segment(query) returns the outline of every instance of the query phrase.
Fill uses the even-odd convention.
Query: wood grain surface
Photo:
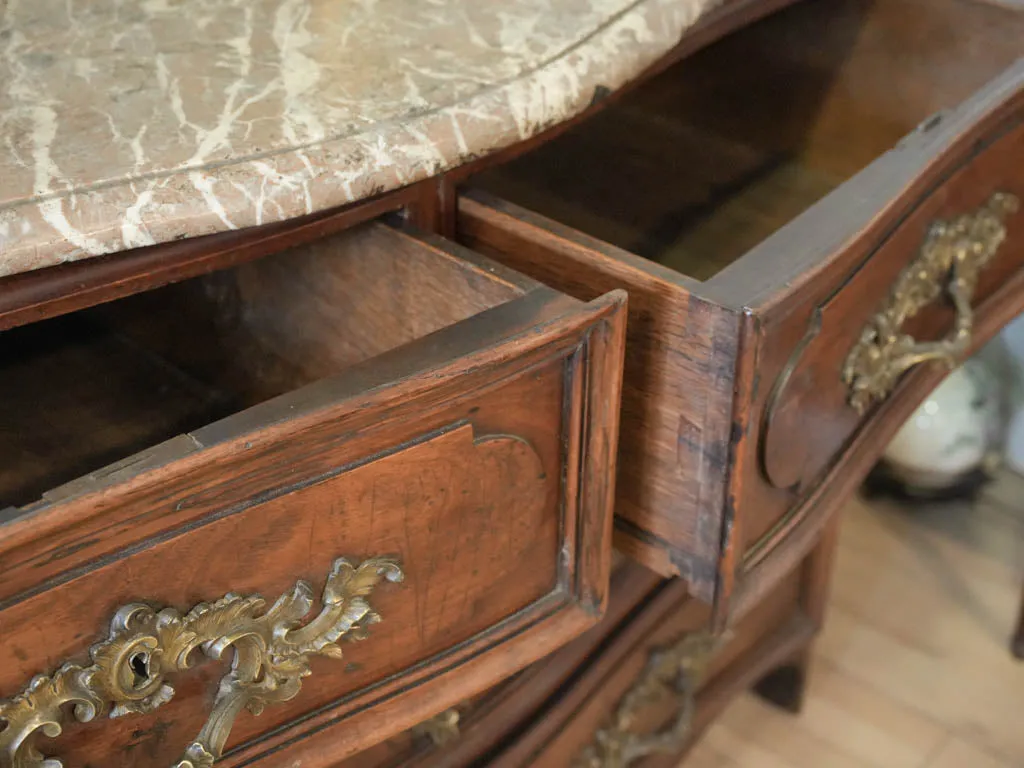
[[[930,222],[973,210],[998,190],[1020,195],[1020,120],[1024,96],[1024,64],[1018,63],[1024,16],[972,0],[940,0],[922,20],[917,0],[845,1],[797,4],[704,49],[618,99],[596,117],[503,164],[494,164],[468,182],[507,200],[472,190],[462,198],[459,237],[538,279],[585,298],[618,283],[635,295],[628,333],[638,358],[627,357],[624,411],[645,428],[623,433],[618,529],[620,546],[659,572],[684,576],[696,596],[719,603],[715,621],[726,622],[730,592],[761,593],[753,568],[770,550],[788,544],[766,586],[806,555],[828,515],[815,516],[805,535],[788,539],[816,489],[864,429],[876,453],[883,443],[847,404],[839,372],[846,354],[904,266],[915,256]],[[1011,235],[977,291],[978,312],[1002,311],[985,302],[1021,265],[1018,212],[1007,223]],[[951,321],[949,310],[937,305],[906,329],[926,339],[942,336]]]
[[[304,766],[327,766],[493,684],[565,643],[598,620],[607,601],[625,304],[621,291],[585,305],[478,260],[461,259],[458,249],[379,225],[289,255],[291,269],[252,265],[203,285],[182,304],[143,301],[142,312],[109,307],[101,314],[140,357],[172,361],[189,375],[258,404],[46,493],[42,502],[4,512],[0,542],[0,618],[6,639],[0,648],[0,692],[14,696],[35,675],[84,656],[121,605],[139,600],[183,610],[233,591],[276,598],[301,577],[319,586],[334,559],[391,555],[401,560],[407,581],[371,599],[385,620],[340,663],[317,659],[299,697],[235,724],[223,766],[270,757],[285,742]],[[181,676],[174,700],[150,715],[76,725],[42,748],[74,765],[168,765],[200,730],[224,666],[209,663]],[[104,402],[127,424],[122,446],[140,437],[129,430],[147,409],[120,409],[117,394],[136,385],[129,376]],[[77,347],[96,354],[97,386],[134,368],[103,369],[105,348],[89,338]],[[343,320],[360,327],[373,306],[379,310],[372,343],[356,331],[346,340]],[[388,279],[399,269],[421,271],[423,292],[402,300],[409,281]],[[283,295],[294,302],[286,323],[263,323]],[[88,441],[91,419],[105,410],[69,416]],[[33,390],[15,392],[23,408],[32,407]],[[306,385],[265,401],[279,387]],[[214,305],[207,313],[196,299],[203,295]],[[388,717],[374,717],[374,707],[386,705]],[[189,324],[210,315],[214,325]]]

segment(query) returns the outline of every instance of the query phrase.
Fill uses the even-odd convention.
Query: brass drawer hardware
[[[728,638],[704,632],[687,633],[672,645],[651,651],[647,662],[639,677],[618,703],[610,725],[596,732],[593,742],[584,749],[575,762],[574,768],[626,768],[641,758],[655,754],[675,754],[682,750],[690,735],[697,688],[714,651]],[[649,733],[638,733],[633,730],[637,716],[655,706],[665,709],[674,708],[678,711],[671,722],[663,728]]]
[[[37,675],[23,692],[0,704],[0,764],[1,768],[57,768],[61,761],[41,755],[34,743],[39,732],[52,738],[61,734],[65,705],[72,704],[75,719],[83,723],[103,714],[113,717],[153,711],[175,694],[166,677],[191,667],[199,649],[209,658],[220,659],[229,648],[234,648],[233,667],[221,681],[210,717],[174,768],[208,768],[221,755],[236,716],[244,709],[257,716],[267,704],[290,700],[299,693],[302,678],[310,674],[310,656],[343,657],[338,639],[364,639],[366,626],[381,620],[365,599],[382,579],[397,583],[404,577],[397,562],[389,558],[371,558],[356,566],[342,557],[334,562],[323,593],[321,613],[303,626],[299,624],[314,606],[312,585],[300,579],[290,594],[282,595],[268,610],[261,596],[229,594],[213,603],[200,603],[184,615],[172,607],[157,611],[143,603],[127,604],[115,613],[108,638],[90,649],[92,665],[63,664],[52,676]]]
[[[948,221],[938,220],[933,223],[916,259],[902,271],[892,289],[887,304],[870,321],[846,359],[842,371],[842,379],[849,389],[849,403],[859,413],[864,413],[871,403],[882,400],[891,392],[901,375],[918,364],[937,360],[953,368],[970,346],[973,324],[971,302],[981,271],[993,258],[1006,236],[1005,218],[1018,210],[1020,200],[1012,194],[996,193],[978,210]],[[955,307],[957,315],[953,330],[946,338],[935,342],[921,342],[900,331],[905,322],[940,297],[945,292]]]
[[[460,715],[457,709],[453,708],[445,711],[413,727],[412,731],[415,736],[429,739],[435,747],[440,747],[455,741],[460,735],[459,727]]]

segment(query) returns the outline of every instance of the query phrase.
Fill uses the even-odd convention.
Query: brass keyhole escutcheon
[[[129,666],[134,676],[133,681],[133,687],[136,689],[144,688],[148,683],[150,679],[149,653],[139,652],[132,655],[129,660]]]
[[[271,604],[260,596],[230,593],[211,603],[200,603],[184,614],[172,607],[157,609],[146,603],[131,603],[120,608],[112,618],[108,638],[90,649],[91,665],[67,662],[49,675],[36,675],[21,692],[0,701],[0,768],[44,768],[63,765],[58,760],[44,756],[36,743],[40,737],[58,737],[70,716],[83,723],[101,716],[114,717],[147,714],[170,700],[175,692],[169,678],[207,659],[233,658],[231,668],[218,687],[213,709],[197,737],[187,746],[172,768],[211,768],[223,752],[235,720],[243,710],[257,716],[267,705],[292,699],[300,693],[302,679],[310,674],[311,657],[343,658],[339,639],[365,639],[367,626],[380,620],[367,598],[380,581],[400,582],[404,574],[393,558],[377,557],[355,564],[341,557],[333,562],[324,590],[320,612],[310,616],[314,603],[313,586],[301,580],[292,589]]]

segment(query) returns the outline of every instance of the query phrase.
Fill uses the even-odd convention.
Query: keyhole
[[[132,655],[129,660],[129,666],[133,674],[133,686],[137,689],[142,687],[148,683],[150,675],[148,654],[140,652]]]

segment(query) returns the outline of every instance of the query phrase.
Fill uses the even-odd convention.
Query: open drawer
[[[606,603],[611,553],[611,519],[626,297],[620,290],[585,305],[448,243],[378,222],[250,264],[0,334],[0,496],[9,506],[0,513],[0,741],[0,766],[42,766],[40,751],[69,766],[248,765],[289,744],[289,765],[324,766],[413,725],[492,684],[565,643],[598,620]]]
[[[723,599],[743,575],[773,554],[780,574],[804,554],[835,504],[821,495],[865,471],[915,397],[921,397],[947,367],[914,363],[961,358],[998,327],[993,318],[1024,308],[1024,210],[1024,59],[1024,9],[976,0],[841,0],[798,3],[705,49],[616,98],[596,114],[538,146],[521,148],[465,180],[458,221],[460,241],[569,294],[588,299],[618,286],[629,289],[630,303],[616,528],[619,547],[664,574],[681,574],[702,600]]]

